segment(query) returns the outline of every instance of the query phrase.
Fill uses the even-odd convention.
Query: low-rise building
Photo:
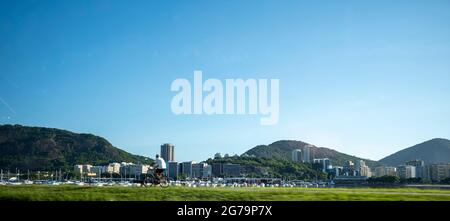
[[[206,165],[203,170],[203,178],[211,178],[212,176],[212,166],[210,165]]]
[[[223,164],[223,175],[226,177],[236,177],[241,175],[240,170],[240,166],[241,165],[237,164],[225,163],[227,164]]]
[[[96,174],[97,176],[102,174],[105,173],[106,173],[106,166],[92,166],[91,169],[91,173]]]
[[[343,166],[343,168],[342,175],[345,176],[356,176],[357,174],[357,169],[356,171],[355,166],[353,162],[351,161],[346,161]]]
[[[75,165],[74,168],[74,173],[77,174],[86,174],[91,173],[91,171],[92,165],[87,164],[85,165]]]
[[[74,168],[74,173],[77,174],[82,174],[83,172],[83,165],[75,165]]]
[[[91,173],[91,171],[92,165],[86,164],[87,165],[83,165],[83,173]]]
[[[440,163],[438,164],[434,164],[426,165],[425,168],[424,173],[424,177],[425,177],[433,181],[437,181],[438,182],[446,178],[450,177],[450,163]]]
[[[176,180],[178,178],[179,168],[179,163],[174,161],[170,161],[169,163],[168,161],[168,168],[167,166],[168,171],[167,172],[169,178]]]
[[[203,178],[204,172],[204,168],[209,164],[202,162],[200,163],[192,164],[192,178],[196,178],[199,179]]]
[[[192,168],[193,164],[195,164],[195,161],[189,161],[181,163],[181,174],[182,174],[187,177],[192,178],[192,171],[193,173]]]
[[[425,169],[425,164],[423,160],[422,160],[416,159],[418,160],[413,160],[405,162],[405,165],[414,166],[415,168],[415,177],[419,178],[423,178],[424,177]]]
[[[395,167],[384,166],[381,166],[376,168],[375,167],[374,176],[380,177],[385,176],[397,176],[397,168]]]
[[[136,176],[147,173],[150,167],[149,165],[138,164],[128,163],[121,163],[120,170],[120,174],[125,177],[131,177]]]
[[[223,175],[223,164],[221,163],[214,163],[210,166],[212,166],[212,176],[215,177],[219,177]]]
[[[402,165],[397,168],[397,173],[399,177],[404,179],[415,178],[416,176],[416,167],[409,165]]]
[[[110,163],[106,168],[106,172],[112,174],[119,174],[120,172],[120,168],[121,164],[120,163],[116,163],[116,162],[114,163]]]

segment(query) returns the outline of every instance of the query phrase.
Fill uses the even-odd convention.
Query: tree
[[[381,177],[371,177],[368,179],[368,183],[371,184],[385,185],[390,184],[396,184],[400,183],[400,178],[396,176],[383,176]]]
[[[448,177],[440,181],[441,184],[450,184],[450,177]]]

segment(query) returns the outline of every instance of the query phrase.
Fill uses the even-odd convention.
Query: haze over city
[[[437,1],[428,5],[426,1],[377,1],[372,3],[357,1],[334,1],[320,3],[313,1],[284,1],[278,5],[271,1],[179,1],[175,2],[157,1],[84,1],[82,5],[77,1],[2,1],[0,7],[0,124],[18,124],[60,128],[82,133],[92,133],[106,138],[114,145],[130,152],[152,157],[159,152],[161,143],[173,143],[177,148],[176,160],[203,160],[217,153],[240,154],[255,146],[285,139],[303,141],[361,157],[377,160],[403,148],[437,137],[449,138],[450,124],[450,87],[450,64],[448,60],[450,49],[450,1]],[[231,79],[280,79],[280,110],[278,124],[261,127],[259,115],[173,115],[170,104],[175,93],[170,90],[171,81],[180,78],[192,79],[193,70],[202,70],[204,78]]]

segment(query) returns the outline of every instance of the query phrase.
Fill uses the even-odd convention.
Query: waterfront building
[[[415,178],[416,176],[416,167],[409,165],[402,165],[397,168],[397,173],[399,177],[404,179]]]
[[[235,164],[225,163],[227,164],[223,164],[223,175],[226,177],[235,177],[240,176],[240,166],[239,164]]]
[[[169,178],[176,180],[178,178],[179,168],[179,163],[174,161],[170,161],[169,163],[168,161],[168,168],[167,166],[168,171],[167,172]]]

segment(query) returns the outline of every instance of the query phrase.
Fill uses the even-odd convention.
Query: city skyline
[[[104,137],[114,145],[131,153],[152,157],[159,153],[161,144],[170,142],[176,146],[179,161],[208,159],[216,153],[241,154],[257,145],[268,144],[280,140],[298,140],[368,159],[377,160],[404,148],[438,137],[447,138],[450,130],[449,73],[448,59],[450,51],[450,1],[437,1],[430,3],[423,1],[384,1],[370,2],[350,1],[336,2],[284,1],[280,3],[272,1],[176,2],[136,1],[132,4],[120,1],[87,1],[83,4],[65,1],[8,1],[0,3],[0,118],[0,124],[17,124],[65,129],[80,133],[90,133]],[[175,94],[170,89],[171,82],[179,78],[191,79],[194,70],[202,70],[205,79],[279,79],[280,104],[279,123],[264,127],[258,124],[260,116],[217,115],[174,115],[170,109],[170,101]]]

